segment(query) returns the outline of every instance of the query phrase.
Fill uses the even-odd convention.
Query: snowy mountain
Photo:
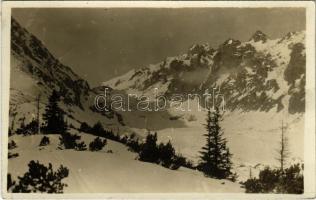
[[[36,100],[40,95],[40,114],[44,109],[48,98],[54,90],[58,91],[62,98],[62,106],[67,115],[67,121],[77,127],[80,126],[80,122],[84,121],[93,124],[100,121],[108,126],[113,125],[114,127],[119,126],[116,117],[108,118],[92,111],[92,109],[95,92],[90,87],[88,83],[74,72],[71,68],[63,64],[51,54],[42,42],[24,28],[12,17],[11,30],[11,69],[10,92],[10,126],[14,129],[19,127],[24,120],[26,123],[36,117],[37,112],[36,108],[37,104]]]
[[[279,111],[285,109],[292,113],[304,113],[305,101],[305,31],[300,32],[290,33],[283,37],[278,39],[270,39],[262,31],[258,31],[246,42],[242,42],[232,39],[228,39],[216,49],[211,48],[208,44],[201,45],[199,44],[193,45],[186,54],[174,57],[169,57],[159,63],[138,69],[132,70],[121,76],[103,83],[104,86],[108,86],[114,89],[126,91],[128,93],[133,93],[150,95],[154,88],[158,88],[160,94],[169,95],[176,93],[184,94],[191,93],[203,93],[206,89],[219,88],[221,93],[225,96],[226,103],[228,110],[234,110],[238,109],[246,111],[269,111],[272,109]]]

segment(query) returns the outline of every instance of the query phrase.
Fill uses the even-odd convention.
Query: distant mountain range
[[[140,69],[134,69],[123,75],[112,79],[103,83],[103,86],[107,86],[113,89],[122,91],[129,93],[152,95],[154,88],[158,88],[160,94],[169,95],[176,93],[184,94],[201,93],[208,89],[216,88],[220,89],[220,93],[225,96],[227,108],[231,110],[239,110],[248,111],[252,110],[267,111],[274,109],[278,111],[285,109],[290,113],[300,113],[304,112],[305,104],[305,65],[306,61],[305,48],[305,32],[290,32],[283,37],[278,39],[269,39],[268,36],[260,31],[256,31],[247,43],[232,39],[228,39],[216,49],[211,48],[209,44],[196,44],[191,46],[186,54],[173,57],[169,57],[159,63],[147,66]]]

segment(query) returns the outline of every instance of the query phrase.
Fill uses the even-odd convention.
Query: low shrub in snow
[[[99,137],[96,137],[89,145],[89,150],[92,151],[98,151],[102,150],[105,145],[106,145],[107,141],[108,140],[104,139],[103,140]]]
[[[126,144],[129,148],[128,150],[135,152],[139,152],[140,150],[140,146],[141,146],[139,142],[139,139],[137,138],[136,137],[133,133],[128,139],[126,142]]]
[[[83,142],[78,143],[75,148],[75,150],[79,151],[83,151],[87,150],[86,144],[82,141]]]
[[[173,161],[173,166],[172,164],[171,169],[177,169],[181,166],[191,169],[196,169],[196,167],[194,166],[192,161],[188,160],[183,156],[180,154],[178,154],[174,156]]]
[[[16,148],[17,146],[14,140],[10,140],[12,141],[8,143],[8,149],[11,150]]]
[[[68,177],[69,171],[67,167],[60,166],[57,171],[54,171],[50,162],[48,167],[32,160],[28,165],[29,169],[22,177],[18,177],[18,183],[12,179],[10,174],[8,174],[7,189],[14,193],[28,193],[32,192],[49,193],[63,193],[63,188],[68,184],[62,183],[62,179]]]
[[[81,136],[80,136],[76,134],[72,134],[68,132],[64,132],[66,133],[62,133],[60,137],[59,136],[60,144],[58,144],[62,147],[64,147],[66,149],[75,149],[77,146],[77,140],[80,140]]]
[[[178,120],[182,117],[180,116],[171,116],[170,115],[169,120]]]
[[[157,134],[151,134],[149,133],[146,138],[146,140],[143,144],[139,145],[139,160],[146,162],[156,163],[161,165],[167,168],[174,170],[178,169],[181,166],[187,167],[192,169],[196,169],[193,166],[192,162],[188,161],[183,156],[175,154],[175,150],[170,141],[166,144],[161,143],[157,146]]]
[[[17,134],[30,135],[38,133],[38,122],[36,120],[32,120],[31,122],[25,125],[23,121],[21,125],[16,131]]]
[[[302,194],[304,191],[304,185],[302,169],[299,164],[295,164],[283,170],[279,169],[272,169],[268,167],[259,172],[259,178],[251,178],[243,183],[245,187],[247,193],[279,193]]]
[[[14,153],[8,152],[8,159],[14,158],[19,156],[19,154],[18,153]]]
[[[169,168],[173,162],[173,159],[175,155],[175,150],[172,145],[170,141],[166,144],[160,143],[158,147],[159,153],[159,160],[162,166]]]
[[[124,136],[120,137],[119,141],[124,144],[127,144],[128,138],[125,134]]]
[[[96,135],[102,135],[105,131],[101,123],[99,122],[98,122],[91,128],[90,132]]]
[[[39,146],[48,146],[46,145],[50,144],[50,142],[49,137],[44,136],[41,140]]]
[[[84,123],[81,123],[81,125],[79,129],[80,132],[84,132],[89,133],[91,130],[91,128],[86,122],[82,122]]]
[[[159,148],[158,148],[156,143],[157,141],[157,133],[153,134],[151,134],[149,133],[146,138],[145,144],[144,142],[141,146],[141,148],[139,154],[139,160],[146,162],[158,163],[159,157]]]

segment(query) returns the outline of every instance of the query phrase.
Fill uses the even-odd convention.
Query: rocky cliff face
[[[32,98],[41,93],[43,97],[49,95],[53,89],[59,91],[64,101],[67,105],[74,105],[83,108],[82,104],[88,94],[90,89],[88,83],[72,71],[69,67],[64,65],[51,54],[41,41],[22,27],[12,17],[11,30],[11,96],[12,102],[21,103],[21,94],[26,94],[28,100],[32,102]],[[26,79],[23,81],[19,80],[20,77]]]
[[[242,42],[232,39],[228,39],[216,49],[211,48],[208,44],[197,44],[192,46],[186,54],[174,57],[169,57],[159,63],[131,71],[119,77],[103,83],[103,85],[126,92],[130,92],[148,95],[152,95],[153,89],[158,88],[160,94],[169,95],[176,93],[184,94],[191,93],[201,94],[208,89],[217,88],[225,97],[227,108],[231,110],[256,111],[269,111],[273,109],[278,112],[284,109],[291,113],[299,113],[304,112],[305,104],[305,32],[297,32],[289,33],[283,37],[278,39],[269,39],[268,36],[260,31],[258,31],[246,42]]]
[[[81,122],[86,122],[91,125],[99,121],[108,129],[113,129],[122,124],[119,114],[114,112],[108,113],[98,113],[94,108],[94,99],[96,95],[96,91],[90,88],[88,82],[79,76],[69,67],[63,64],[50,53],[43,43],[19,24],[16,20],[12,18],[11,25],[11,36],[10,81],[10,126],[13,131],[23,123],[27,123],[37,117],[38,109],[37,99],[40,95],[39,109],[40,119],[43,113],[49,97],[52,93],[52,90],[56,90],[61,96],[61,100],[60,105],[66,114],[68,124],[79,128]]]

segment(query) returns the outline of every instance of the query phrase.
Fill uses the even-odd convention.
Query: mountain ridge
[[[101,85],[110,87],[117,90],[122,90],[128,93],[134,93],[152,96],[151,92],[154,88],[158,88],[160,93],[167,96],[176,93],[200,93],[204,91],[215,87],[220,88],[222,93],[226,96],[227,100],[228,108],[232,110],[236,109],[268,111],[272,109],[279,111],[286,107],[290,113],[299,113],[304,112],[305,102],[305,42],[305,31],[288,33],[284,37],[272,40],[266,35],[260,31],[256,31],[248,42],[240,42],[239,40],[229,39],[224,42],[216,49],[211,48],[208,44],[196,44],[191,46],[186,54],[173,57],[168,57],[159,63],[138,69],[131,70],[125,74],[105,82]],[[289,101],[284,99],[289,97]]]
[[[12,17],[11,38],[11,60],[14,65],[12,66],[38,80],[37,85],[47,85],[46,91],[42,91],[47,94],[53,89],[59,90],[63,98],[64,102],[70,105],[75,105],[83,108],[82,106],[83,96],[87,96],[90,89],[89,83],[80,77],[68,66],[64,65],[49,52],[42,42],[24,28]],[[13,88],[15,82],[11,81]]]
[[[24,123],[28,123],[36,117],[37,113],[43,113],[49,97],[55,89],[61,97],[60,105],[66,114],[68,123],[76,127],[80,126],[81,122],[86,122],[91,125],[99,121],[111,128],[112,124],[115,127],[120,125],[114,112],[110,117],[96,112],[93,108],[96,92],[89,86],[88,82],[75,73],[71,68],[65,65],[55,58],[40,40],[24,28],[12,17],[11,26],[11,55],[10,59],[11,63],[10,86],[10,107],[9,111],[10,119],[10,126],[13,131]],[[39,97],[39,110],[37,103]]]

